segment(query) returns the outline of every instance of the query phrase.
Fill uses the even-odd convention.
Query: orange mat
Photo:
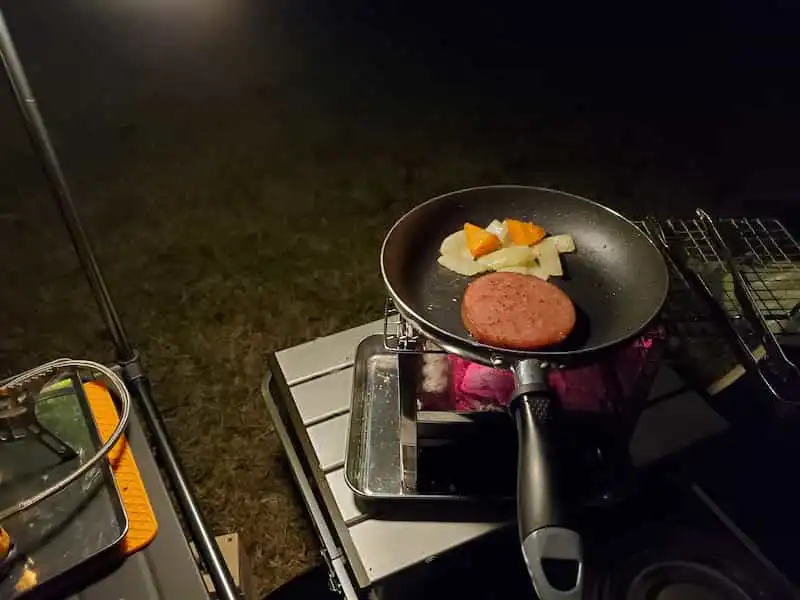
[[[158,525],[142,479],[126,437],[123,436],[111,450],[108,456],[129,520],[129,528],[122,546],[123,555],[130,555],[147,546],[156,537]],[[118,422],[118,414],[113,400],[105,387],[97,383],[88,383],[83,386],[102,441],[107,440],[113,432]]]

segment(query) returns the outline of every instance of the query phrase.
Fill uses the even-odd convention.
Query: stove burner
[[[634,534],[611,537],[609,542],[592,549],[594,560],[587,561],[589,567],[586,598],[592,600],[744,600],[787,597],[785,591],[779,587],[756,559],[730,538],[679,526],[669,527],[653,522],[642,524]]]
[[[637,418],[655,376],[663,344],[660,331],[655,331],[646,336],[616,350],[601,361],[583,365],[575,365],[567,369],[554,369],[549,374],[549,382],[564,408],[569,412],[610,414],[630,422]],[[513,395],[515,384],[512,372],[474,363],[455,355],[428,353],[422,355],[419,391],[419,410],[473,412],[506,409]]]

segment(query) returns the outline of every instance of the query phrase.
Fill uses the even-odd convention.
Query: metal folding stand
[[[166,431],[165,426],[151,393],[150,383],[140,364],[138,353],[130,342],[108,291],[86,233],[80,219],[59,161],[3,15],[0,9],[0,54],[28,134],[48,181],[55,200],[114,345],[118,363],[126,383],[136,401],[154,443],[158,460],[166,474],[191,537],[215,587],[216,597],[222,600],[237,600],[238,592],[214,538],[210,533]]]

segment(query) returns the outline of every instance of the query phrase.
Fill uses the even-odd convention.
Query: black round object
[[[769,578],[755,557],[741,550],[730,538],[675,525],[669,527],[655,523],[640,524],[635,532],[615,537],[596,551],[596,561],[589,561],[585,599],[590,600],[670,600],[674,598],[697,600],[743,600],[785,597],[771,583]]]
[[[652,242],[629,220],[598,203],[561,191],[521,186],[487,186],[456,191],[430,200],[407,212],[387,234],[381,251],[381,267],[386,286],[399,311],[422,333],[441,343],[448,350],[487,364],[496,364],[498,356],[509,362],[530,358],[563,360],[605,349],[635,336],[659,313],[668,292],[668,271],[662,255]],[[566,277],[551,280],[570,296],[578,312],[578,324],[574,333],[563,344],[534,351],[516,351],[480,344],[469,335],[461,321],[460,302],[470,279],[447,270],[437,263],[441,243],[445,237],[462,228],[466,221],[484,227],[492,220],[505,218],[536,222],[552,234],[571,234],[578,250],[562,257]]]
[[[710,567],[698,563],[678,561],[670,561],[654,564],[640,572],[627,590],[626,599],[634,600],[752,600],[751,596],[731,578],[724,573]]]

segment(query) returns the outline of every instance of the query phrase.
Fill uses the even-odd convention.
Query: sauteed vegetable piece
[[[515,245],[524,246],[531,246],[541,241],[546,235],[545,229],[533,223],[525,222],[513,219],[507,219],[505,221],[510,237]]]
[[[465,223],[464,228],[466,238],[467,246],[473,258],[478,258],[500,248],[502,244],[500,238],[480,227],[474,225],[470,223]]]
[[[546,280],[550,277],[562,277],[563,271],[559,254],[576,251],[575,244],[571,235],[565,234],[546,236],[543,228],[534,224],[511,219],[500,221],[495,219],[484,229],[467,222],[462,229],[449,235],[440,244],[438,262],[442,267],[464,276],[471,277],[488,271],[511,272],[532,275]]]

